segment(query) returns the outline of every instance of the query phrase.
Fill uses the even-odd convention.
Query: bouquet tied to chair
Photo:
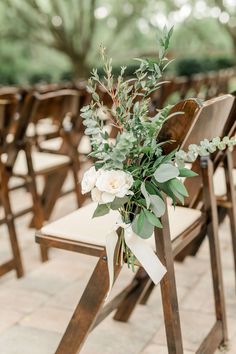
[[[198,156],[204,156],[213,152],[218,148],[223,150],[234,145],[235,141],[226,137],[222,140],[216,137],[212,141],[204,140],[198,145],[190,145],[188,151],[174,150],[166,156],[163,152],[163,145],[172,142],[159,140],[159,134],[165,122],[172,117],[182,112],[171,113],[172,106],[168,105],[157,111],[155,115],[150,117],[149,110],[151,93],[159,89],[166,82],[161,79],[165,70],[170,63],[166,57],[172,31],[164,28],[159,41],[158,60],[137,59],[140,63],[134,78],[128,79],[124,78],[126,68],[122,67],[116,82],[112,73],[112,60],[107,58],[104,47],[101,51],[104,64],[104,76],[101,80],[96,69],[93,70],[87,88],[92,97],[91,103],[80,110],[86,133],[90,138],[92,149],[90,155],[95,161],[95,165],[85,172],[82,182],[82,193],[91,192],[91,197],[94,202],[98,203],[93,216],[97,217],[105,215],[112,210],[118,211],[119,217],[115,226],[108,234],[106,247],[110,279],[113,283],[113,265],[125,263],[134,270],[135,264],[141,264],[154,282],[158,283],[165,273],[165,269],[151,248],[149,240],[153,238],[154,228],[162,228],[161,218],[166,210],[165,196],[169,197],[174,205],[179,202],[183,204],[188,193],[183,183],[183,178],[197,176],[192,170],[184,167],[186,161],[191,162],[195,161]],[[105,106],[97,91],[99,85],[112,101],[111,109]],[[107,129],[109,123],[117,132],[116,139],[110,139]]]

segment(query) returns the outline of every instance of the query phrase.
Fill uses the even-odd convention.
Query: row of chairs
[[[235,68],[228,68],[226,69],[222,69],[218,71],[210,71],[210,72],[194,74],[190,76],[178,76],[168,75],[162,79],[168,82],[152,93],[150,107],[150,111],[154,112],[156,108],[162,108],[165,104],[174,102],[191,97],[197,97],[206,100],[216,97],[220,94],[229,92],[230,79],[235,78]],[[81,99],[85,103],[89,102],[91,98],[90,94],[86,90],[86,81],[77,81],[71,82],[67,82],[47,84],[38,84],[34,86],[14,87],[0,87],[0,98],[4,95],[13,94],[11,93],[18,94],[21,98],[22,102],[26,96],[26,95],[35,91],[42,94],[67,89],[76,90],[81,94]],[[108,96],[102,87],[98,87],[98,93],[103,98],[105,105],[109,106],[111,102]]]
[[[236,216],[234,185],[232,174],[232,157],[230,151],[220,151],[207,158],[200,158],[194,163],[193,168],[200,176],[193,179],[185,181],[189,194],[185,207],[177,206],[175,209],[167,204],[167,212],[162,218],[163,229],[156,229],[150,243],[168,271],[161,282],[161,289],[165,326],[169,353],[183,353],[183,348],[174,265],[174,260],[183,252],[189,255],[189,246],[196,248],[200,240],[207,235],[209,240],[209,256],[211,263],[213,290],[215,306],[215,322],[195,353],[214,353],[217,347],[227,342],[227,328],[219,242],[218,237],[218,219],[217,200],[214,188],[214,178],[216,171],[224,165],[223,172],[226,178],[227,204],[231,213]],[[126,322],[129,318],[138,303],[146,303],[154,287],[144,269],[140,266],[136,273],[132,282],[120,293],[108,303],[104,304],[108,292],[109,284],[105,247],[107,231],[112,230],[118,215],[114,212],[99,218],[91,219],[95,208],[95,203],[90,203],[74,212],[44,227],[36,234],[36,242],[45,247],[54,247],[98,257],[98,261],[90,279],[65,332],[56,352],[58,354],[74,354],[80,351],[89,333],[105,318],[116,309],[114,320]],[[196,143],[206,138],[211,139],[216,136],[222,137],[226,135],[234,136],[236,127],[236,98],[232,95],[226,95],[201,103],[195,99],[187,99],[174,106],[173,112],[185,112],[180,118],[173,117],[165,125],[161,133],[163,137],[167,136],[176,141],[172,148],[179,145],[185,150],[189,144]],[[122,266],[115,264],[115,280],[119,276]],[[234,256],[236,235],[235,230],[232,234]]]
[[[81,194],[78,174],[83,168],[83,164],[89,163],[86,157],[90,150],[89,141],[84,137],[82,122],[79,115],[80,108],[90,101],[90,95],[86,92],[84,83],[72,87],[67,84],[63,87],[59,85],[51,85],[38,88],[39,92],[31,91],[24,91],[17,88],[10,88],[0,89],[0,158],[1,202],[5,215],[0,223],[6,223],[8,227],[13,254],[13,258],[9,261],[0,266],[0,276],[15,268],[18,277],[23,276],[23,270],[14,221],[17,217],[29,212],[33,212],[33,218],[31,225],[38,229],[49,219],[56,201],[60,197],[63,184],[70,170],[74,179],[74,189],[77,200],[78,207],[82,206],[84,198]],[[42,238],[39,235],[41,255],[43,261],[48,259],[47,251],[49,247],[57,247],[77,251],[96,256],[100,256],[102,248],[104,254],[103,239],[98,246],[88,247],[78,242],[77,225],[75,218],[79,217],[81,230],[86,230],[88,219],[91,226],[88,231],[89,236],[95,229],[97,234],[103,234],[105,222],[101,218],[101,224],[94,224],[89,219],[91,212],[90,206],[79,209],[80,215],[74,214],[71,220],[69,215],[68,223],[63,218],[60,228],[60,233],[52,237]],[[32,206],[16,213],[13,212],[9,196],[10,192],[17,188],[23,188],[29,192],[32,198]],[[220,219],[224,217],[227,210],[230,217],[235,256],[236,260],[236,245],[234,238],[236,228],[234,199],[229,195],[227,187],[227,197],[222,191],[218,201],[221,208]],[[187,124],[183,133],[183,121],[174,123],[163,131],[163,135],[168,134],[180,144],[180,137],[185,136],[192,128],[190,124],[193,119],[186,119]],[[149,282],[148,291],[143,296],[142,302],[146,302],[154,286],[140,268],[134,281],[135,285],[141,279],[146,279],[141,286],[137,289],[137,293],[142,293]],[[186,101],[182,108],[189,114],[200,109],[199,101]],[[99,92],[106,106],[110,106],[111,102],[104,91],[100,88]],[[134,301],[128,297],[127,303],[131,314],[133,306],[140,301],[140,297]],[[42,176],[45,180],[43,192],[41,194],[38,182],[38,176]],[[183,258],[190,250],[175,253],[175,257]],[[126,306],[121,307],[120,313],[129,316]],[[214,178],[222,176],[222,169],[218,168]],[[119,299],[125,300],[127,294],[123,292]],[[196,209],[196,205],[189,202],[188,207]],[[188,247],[196,249],[194,243],[190,242]],[[118,311],[116,318],[123,320]],[[229,175],[227,175],[227,186],[232,185],[228,181]],[[128,288],[132,289],[137,287],[132,284]],[[111,138],[117,132],[111,131]],[[100,321],[105,315],[99,315]],[[101,297],[106,290],[102,289]],[[180,90],[177,85],[175,90]],[[228,78],[232,78],[233,72]],[[154,109],[150,104],[150,110]],[[229,157],[229,163],[233,164]],[[66,240],[63,239],[66,233]],[[114,309],[114,305],[109,308]],[[78,342],[73,345],[77,346]]]
[[[60,91],[43,94],[33,93],[26,96],[22,105],[18,94],[9,94],[8,97],[0,98],[0,165],[1,203],[4,210],[5,217],[1,220],[1,224],[6,223],[8,228],[14,258],[0,266],[0,275],[4,274],[10,270],[15,269],[19,278],[23,275],[22,265],[19,248],[16,235],[14,220],[18,217],[33,211],[33,218],[31,225],[38,229],[42,227],[43,223],[49,218],[56,199],[60,196],[62,186],[69,170],[73,176],[74,182],[74,189],[76,195],[78,207],[82,206],[83,198],[81,194],[79,179],[80,161],[71,141],[79,140],[80,136],[77,136],[75,126],[78,123],[76,118],[79,108],[79,101],[80,97],[77,91],[73,90],[60,90]],[[46,139],[48,133],[47,128],[40,136],[37,132],[37,125],[33,123],[45,119],[45,117],[55,118],[56,122],[57,132],[54,128],[53,136],[59,136],[63,139],[64,149],[64,153],[48,153],[39,148],[41,139]],[[32,205],[14,213],[10,201],[10,192],[17,188],[23,188],[30,193],[32,201]],[[41,250],[41,256],[43,261],[48,260],[47,251],[42,245]],[[40,175],[45,181],[42,193],[40,193],[38,179]],[[50,122],[49,129],[53,126]]]

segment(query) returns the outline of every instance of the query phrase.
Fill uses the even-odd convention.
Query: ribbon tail
[[[114,281],[114,259],[115,251],[118,240],[118,236],[116,232],[117,231],[114,231],[107,235],[106,242],[106,250],[107,260],[109,279],[109,288],[105,301],[106,301],[110,294]]]
[[[161,262],[149,244],[144,240],[135,234],[132,230],[131,226],[125,230],[124,237],[127,245],[140,263],[156,286],[158,284],[166,273],[166,269]]]

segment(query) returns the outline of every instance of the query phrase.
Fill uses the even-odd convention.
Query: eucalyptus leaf
[[[144,181],[141,185],[141,191],[144,197],[145,197],[147,208],[149,208],[151,201],[150,196],[146,189],[145,184],[145,183]]]
[[[164,164],[166,163],[162,164],[155,170],[154,176],[157,182],[162,183],[172,179],[178,176],[179,176],[179,169],[175,166],[171,164],[168,163]]]
[[[142,238],[146,239],[151,237],[154,231],[154,227],[149,221],[143,210],[138,214],[137,214],[133,222],[132,223],[132,228],[133,232]]]
[[[110,203],[110,207],[112,210],[116,210],[124,206],[124,204],[128,202],[129,198],[130,197],[126,196],[122,198],[117,198],[117,196],[111,204]]]
[[[161,217],[165,212],[165,204],[163,200],[159,196],[155,195],[150,195],[151,202],[150,206],[152,210],[156,216],[157,217]]]
[[[170,181],[169,182],[169,186],[175,195],[175,191],[179,194],[183,195],[184,197],[188,197],[188,193],[183,183],[179,180],[175,178],[176,179],[174,179]]]
[[[148,220],[152,225],[157,227],[159,228],[163,228],[163,227],[159,219],[159,218],[156,217],[153,213],[146,209],[144,209],[144,212]]]
[[[110,209],[108,205],[106,204],[99,204],[95,210],[93,216],[92,215],[93,219],[95,217],[103,216],[109,213]]]
[[[186,168],[180,168],[179,171],[180,172],[179,176],[182,177],[194,177],[199,175],[190,169]]]

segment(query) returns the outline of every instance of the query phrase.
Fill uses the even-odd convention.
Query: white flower
[[[108,203],[112,202],[115,198],[116,197],[121,198],[132,193],[130,189],[133,183],[133,179],[132,175],[123,171],[109,170],[111,171],[101,171],[101,172],[97,179],[96,184],[96,188],[101,192],[102,192],[101,196],[100,203]]]
[[[94,166],[85,172],[81,183],[82,190],[82,194],[88,193],[89,192],[94,188],[98,177],[100,173],[100,171],[96,171],[95,167]]]
[[[95,188],[92,189],[91,193],[91,197],[94,202],[100,203],[101,199],[102,192],[98,190],[99,189],[95,187]]]

